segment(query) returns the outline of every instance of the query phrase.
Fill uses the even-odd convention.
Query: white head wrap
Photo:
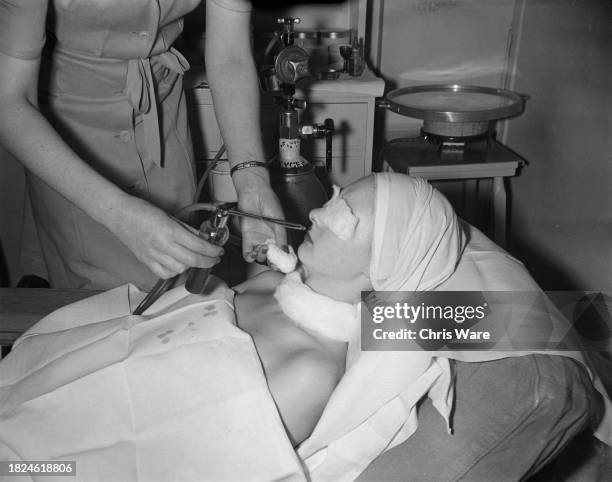
[[[446,198],[424,180],[397,173],[376,173],[375,178],[375,215],[370,276],[374,289],[380,291],[423,291],[433,289],[448,278],[454,271],[465,245],[465,238],[458,219]]]

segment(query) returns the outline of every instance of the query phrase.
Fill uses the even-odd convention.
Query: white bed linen
[[[124,286],[58,310],[37,324],[19,340],[11,353],[0,364],[0,460],[76,461],[77,479],[70,477],[65,480],[304,480],[302,469],[285,431],[268,388],[260,362],[250,337],[235,326],[231,290],[221,287],[205,299],[194,297],[180,287],[167,294],[144,317],[127,314],[143,295],[130,286]]]

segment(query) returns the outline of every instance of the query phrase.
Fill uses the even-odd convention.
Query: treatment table
[[[97,291],[44,289],[30,288],[0,288],[0,344],[2,348],[2,355],[5,356],[16,339],[42,318],[56,309],[66,305],[97,294]],[[612,455],[609,448],[594,439],[590,434],[585,433],[574,441],[557,460],[534,478],[532,482],[540,482],[554,476],[559,480],[567,480],[568,473],[573,472],[590,480],[598,480],[599,476],[612,470]],[[600,357],[597,364],[601,374],[609,375],[612,366],[609,359]],[[612,379],[604,375],[604,384],[612,390]],[[401,466],[403,462],[399,460],[394,460],[393,465]]]

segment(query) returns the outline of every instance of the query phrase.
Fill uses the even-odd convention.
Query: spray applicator
[[[215,245],[223,246],[229,237],[229,231],[227,227],[227,222],[230,215],[253,218],[281,225],[289,229],[304,231],[308,229],[301,224],[289,222],[281,219],[277,219],[246,212],[236,209],[236,203],[226,203],[218,205],[203,203],[197,203],[182,209],[175,216],[180,218],[194,211],[214,211],[212,219],[204,222],[199,231],[199,236]],[[177,277],[166,279],[159,279],[153,288],[141,302],[133,312],[134,315],[141,315],[172,286]],[[193,294],[205,294],[207,281],[212,268],[193,268],[189,269],[185,288]]]

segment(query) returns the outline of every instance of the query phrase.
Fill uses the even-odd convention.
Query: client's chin
[[[298,259],[298,263],[302,263],[304,258],[308,256],[308,252],[312,250],[313,245],[312,240],[307,233],[302,243],[298,247],[296,252]]]

